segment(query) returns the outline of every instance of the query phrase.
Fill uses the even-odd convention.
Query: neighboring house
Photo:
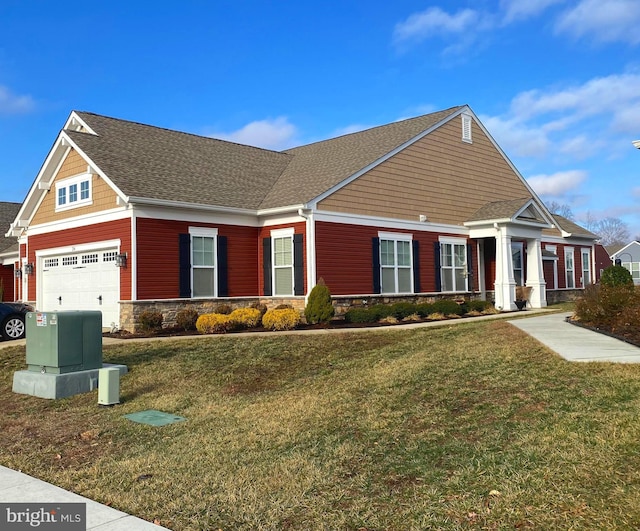
[[[16,277],[14,266],[18,259],[19,253],[17,238],[5,236],[5,232],[9,230],[11,223],[13,223],[21,206],[19,203],[7,202],[0,202],[0,302],[5,301],[14,301],[15,284],[20,281],[20,277]]]
[[[594,248],[595,250],[595,270],[596,276],[595,281],[598,282],[600,281],[603,271],[614,264],[606,248],[600,243],[596,243]]]
[[[635,284],[640,284],[640,242],[636,241],[634,241],[624,246],[618,246],[617,248],[609,249],[611,260],[617,265],[621,265],[630,271]]]
[[[501,310],[515,310],[515,285],[529,285],[531,307],[547,306],[547,290],[572,291],[594,280],[594,235],[573,224],[552,216],[467,105],[458,107],[279,152],[183,133],[84,112],[72,112],[58,136],[11,227],[10,234],[20,239],[20,259],[29,269],[17,297],[33,302],[39,310],[101,309],[105,325],[132,329],[136,315],[144,308],[157,308],[170,316],[186,305],[204,310],[221,301],[241,306],[257,300],[269,303],[287,302],[300,307],[319,278],[323,278],[340,307],[383,299],[488,298]]]

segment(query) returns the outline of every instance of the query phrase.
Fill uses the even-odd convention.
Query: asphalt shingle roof
[[[16,238],[4,237],[4,236],[9,230],[10,224],[15,220],[21,205],[20,203],[6,202],[0,202],[0,253],[18,251],[18,245]]]
[[[376,161],[462,108],[453,108],[377,127],[281,152],[277,152],[234,143],[155,127],[85,112],[75,112],[97,135],[71,130],[65,131],[78,146],[114,183],[126,196],[237,208],[261,209],[303,204],[315,198]]]
[[[126,196],[236,208],[257,209],[265,195],[265,190],[274,185],[277,179],[291,159],[290,155],[206,137],[199,136],[83,112],[76,112],[98,135],[67,130],[67,134],[112,181]]]
[[[587,238],[592,239],[597,239],[598,236],[570,220],[562,216],[556,214],[552,214],[557,226],[562,230],[575,236]]]
[[[519,198],[521,199],[499,201],[487,203],[475,212],[467,221],[477,221],[503,219],[511,219],[526,203],[532,199],[531,197]]]

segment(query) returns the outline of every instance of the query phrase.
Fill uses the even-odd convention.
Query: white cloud
[[[500,0],[500,6],[504,14],[504,23],[509,23],[517,20],[521,20],[533,17],[538,15],[552,5],[564,2],[564,0]]]
[[[558,33],[566,33],[576,38],[589,37],[601,42],[627,42],[631,44],[640,44],[640,33],[637,29],[640,25],[640,2],[636,0],[581,0],[576,6],[563,13],[556,22],[555,28]]]
[[[0,85],[0,114],[17,114],[29,112],[36,106],[31,96],[27,95],[20,96],[14,94],[5,86]]]
[[[573,170],[569,171],[561,172],[549,175],[541,174],[530,177],[526,180],[538,195],[545,196],[560,197],[578,189],[585,180],[587,175],[585,171],[579,170]]]
[[[298,131],[295,125],[291,124],[286,117],[280,117],[270,120],[253,121],[236,131],[229,133],[216,133],[209,136],[238,143],[274,150],[282,150],[291,147],[297,143],[296,138]]]
[[[436,35],[461,34],[477,24],[481,16],[480,12],[469,9],[465,9],[454,14],[450,14],[437,7],[432,7],[422,12],[412,14],[403,22],[396,24],[394,31],[394,38],[396,42],[410,41],[419,42]]]
[[[507,153],[512,153],[518,156],[527,157],[541,157],[545,155],[550,147],[551,143],[546,132],[540,127],[531,127],[517,119],[505,119],[498,117],[487,117],[483,116],[479,118],[497,142]]]

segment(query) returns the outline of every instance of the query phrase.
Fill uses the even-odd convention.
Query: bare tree
[[[548,209],[552,214],[556,214],[573,221],[574,216],[570,206],[567,204],[561,204],[556,201],[551,201],[546,205]]]
[[[598,222],[596,227],[590,230],[598,235],[602,244],[606,246],[613,245],[623,245],[629,243],[630,239],[630,233],[628,229],[628,225],[619,218],[608,217]]]

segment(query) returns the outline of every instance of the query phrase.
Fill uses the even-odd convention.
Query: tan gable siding
[[[457,117],[447,123],[320,202],[318,208],[322,210],[416,220],[424,213],[430,222],[453,224],[461,224],[479,208],[488,202],[531,197],[530,193],[489,139],[474,122],[472,126],[472,145],[461,140],[461,119]]]
[[[56,197],[55,182],[66,178],[85,173],[87,169],[87,163],[73,148],[68,154],[56,176],[49,190],[34,216],[32,223],[34,225],[56,221],[109,209],[116,207],[116,194],[106,182],[95,173],[92,177],[92,204],[59,212],[55,212]]]

